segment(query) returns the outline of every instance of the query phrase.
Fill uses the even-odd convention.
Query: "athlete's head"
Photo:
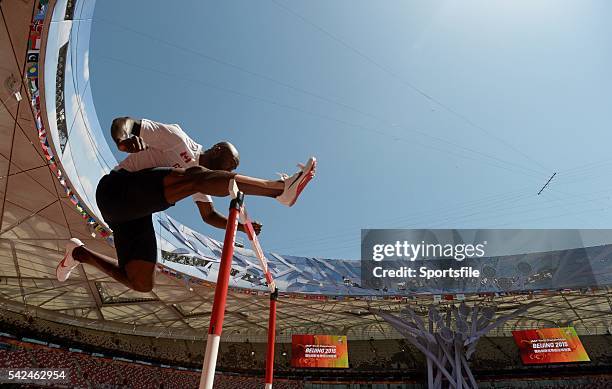
[[[240,159],[238,151],[234,145],[229,142],[224,141],[216,144],[202,153],[200,157],[200,165],[212,170],[216,170],[233,171],[238,167]]]

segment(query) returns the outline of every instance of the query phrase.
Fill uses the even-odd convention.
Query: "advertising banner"
[[[528,330],[513,331],[513,336],[516,343],[519,348],[522,361],[525,364],[542,364],[590,361],[589,357],[573,327],[564,327],[562,328],[552,328]]]
[[[292,345],[291,366],[298,368],[348,368],[348,348],[346,336],[322,335],[292,335]]]

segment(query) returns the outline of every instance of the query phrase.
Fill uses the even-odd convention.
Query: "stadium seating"
[[[70,369],[70,383],[72,388],[137,389],[150,389],[154,388],[177,389],[197,388],[201,373],[194,371],[144,365],[105,358],[96,357],[88,354],[28,344],[14,340],[5,340],[10,349],[0,349],[0,367],[27,368],[65,368]],[[259,378],[218,374],[215,380],[215,388],[226,389],[232,389],[239,388],[244,389],[259,388],[263,387],[263,379]],[[288,382],[279,381],[275,387],[283,389],[302,388],[302,383],[295,381]]]
[[[82,369],[78,355],[74,353],[68,353],[64,351],[47,348],[32,348],[30,353],[36,366],[42,368],[62,368],[69,369],[72,373],[70,377],[71,383],[74,387],[82,386],[86,386],[86,380],[83,378]]]
[[[90,388],[103,389],[185,389],[198,387],[200,373],[196,371],[167,368],[92,356],[88,354],[26,343],[11,339],[0,338],[0,344],[8,349],[0,349],[0,368],[10,367],[17,368],[29,367],[66,368],[72,369],[70,387],[80,389]],[[606,375],[587,377],[561,377],[545,379],[507,379],[481,380],[478,387],[492,389],[529,388],[552,389],[602,389],[609,388],[612,376]],[[408,389],[424,388],[421,384],[400,382],[362,384],[358,383],[305,383],[301,381],[280,379],[276,381],[274,387],[281,389],[359,389],[363,388]],[[224,374],[217,374],[215,380],[215,389],[260,389],[263,385],[263,378]],[[21,386],[33,388],[36,386]]]
[[[196,387],[200,374],[194,370],[201,367],[205,345],[203,341],[140,336],[100,331],[91,328],[75,327],[0,309],[0,324],[3,332],[13,334],[16,338],[5,340],[12,345],[9,350],[0,349],[0,367],[55,367],[72,369],[71,387],[118,388],[183,388]],[[425,369],[425,362],[421,353],[404,339],[349,340],[349,368],[342,372],[342,379],[357,377],[409,377],[419,380]],[[228,387],[244,389],[261,386],[261,378],[265,365],[266,343],[245,341],[241,342],[223,341],[220,346],[217,369],[225,374],[218,376],[216,387]],[[497,388],[500,380],[486,381],[489,376],[502,375],[505,380],[508,372],[524,371],[526,377],[531,375],[534,367],[522,365],[512,337],[482,337],[470,362],[476,377],[483,377],[482,387]],[[581,339],[591,359],[591,363],[570,365],[579,375],[582,368],[592,368],[594,372],[609,371],[612,364],[610,349],[612,342],[610,335],[583,335]],[[277,342],[275,357],[276,377],[316,377],[320,380],[328,379],[335,374],[321,370],[302,370],[292,368],[290,364],[291,344]],[[589,387],[572,380],[561,381],[569,387],[601,388],[606,387],[602,380],[589,382]],[[61,345],[61,349],[18,341],[23,336]],[[283,383],[281,378],[275,387],[300,388],[303,383],[294,380]],[[111,356],[146,362],[141,363],[129,362],[110,358]],[[192,370],[160,367],[160,364],[185,367]],[[536,383],[542,387],[552,387],[551,381]],[[515,379],[504,387],[518,387]],[[554,373],[563,375],[565,368],[559,368]],[[69,347],[80,349],[81,353],[68,351]],[[402,383],[399,387],[403,389],[412,386]],[[533,380],[524,380],[520,385],[526,382],[536,385]],[[101,354],[106,357],[96,357],[91,354]],[[16,342],[23,346],[14,347]],[[399,386],[387,386],[394,389]]]
[[[15,350],[11,351],[5,350],[0,350],[0,368],[17,368],[25,366],[32,366],[34,362],[33,361],[31,355],[25,350]]]

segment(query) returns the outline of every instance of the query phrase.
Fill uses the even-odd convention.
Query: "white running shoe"
[[[74,249],[85,245],[78,239],[76,238],[71,238],[68,242],[65,247],[65,255],[62,261],[58,265],[56,269],[56,273],[57,279],[61,282],[65,281],[69,278],[70,274],[81,262],[73,258],[73,253]]]
[[[291,176],[284,174],[280,174],[281,178],[284,182],[284,192],[276,198],[280,203],[290,207],[294,205],[301,192],[315,175],[316,163],[316,158],[311,156],[305,164],[297,164],[300,170]]]

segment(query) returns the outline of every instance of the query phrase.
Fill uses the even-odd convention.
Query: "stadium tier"
[[[66,368],[71,370],[70,383],[76,387],[145,388],[194,388],[198,386],[204,342],[117,334],[85,329],[78,329],[41,319],[19,315],[12,312],[0,311],[2,328],[7,332],[0,338],[0,367]],[[290,364],[291,344],[276,344],[275,364],[280,387],[294,388],[309,387],[315,381],[322,385],[343,385],[334,388],[359,388],[360,382],[379,383],[381,388],[418,388],[427,364],[421,353],[403,339],[349,341],[350,356],[348,369],[335,370],[294,368]],[[610,336],[581,336],[591,359],[589,363],[552,367],[535,367],[523,365],[511,337],[485,337],[479,344],[471,363],[482,387],[498,388],[497,381],[539,387],[553,387],[564,381],[567,388],[587,387],[603,388],[612,362],[609,352]],[[262,372],[265,364],[266,343],[245,341],[223,343],[220,351],[217,380],[219,387],[230,387],[238,382],[246,388],[261,387],[263,380]],[[591,386],[566,383],[570,380],[589,382]],[[548,375],[546,380],[536,378],[543,373]]]
[[[68,350],[57,345],[50,346],[37,343],[21,341],[8,337],[0,337],[0,368],[44,368],[69,369],[69,383],[54,387],[124,389],[179,388],[197,388],[200,376],[199,372],[194,369],[172,367],[143,361],[137,361],[96,353],[92,354],[79,349]],[[414,378],[393,378],[393,374],[401,370],[417,372],[416,366],[404,366],[405,358],[385,355],[373,359],[368,355],[392,348],[407,347],[400,342],[384,342],[357,346],[353,355],[362,359],[355,370],[369,371],[381,378],[370,378],[367,385],[356,377],[344,376],[336,377],[332,382],[329,375],[319,377],[311,371],[309,378],[293,379],[281,378],[274,386],[283,389],[299,388],[346,389],[368,388],[393,389],[423,388]],[[567,371],[555,371],[546,380],[530,377],[535,372],[525,372],[525,378],[518,378],[509,372],[520,368],[520,364],[506,365],[509,358],[498,357],[506,352],[508,339],[490,339],[492,348],[479,350],[477,370],[490,372],[480,381],[483,388],[535,387],[540,388],[606,388],[612,376],[604,373],[577,371],[573,374]],[[260,388],[263,384],[263,378],[227,372],[216,374],[215,388]],[[253,359],[250,352],[258,347],[241,344],[231,346],[227,353],[239,355],[229,361],[222,357],[222,367],[225,361],[245,368],[242,374],[256,369],[261,361],[259,356],[255,363],[250,363]],[[392,361],[397,358],[396,367]],[[593,339],[593,343],[603,341]],[[360,346],[366,350],[359,350]]]

